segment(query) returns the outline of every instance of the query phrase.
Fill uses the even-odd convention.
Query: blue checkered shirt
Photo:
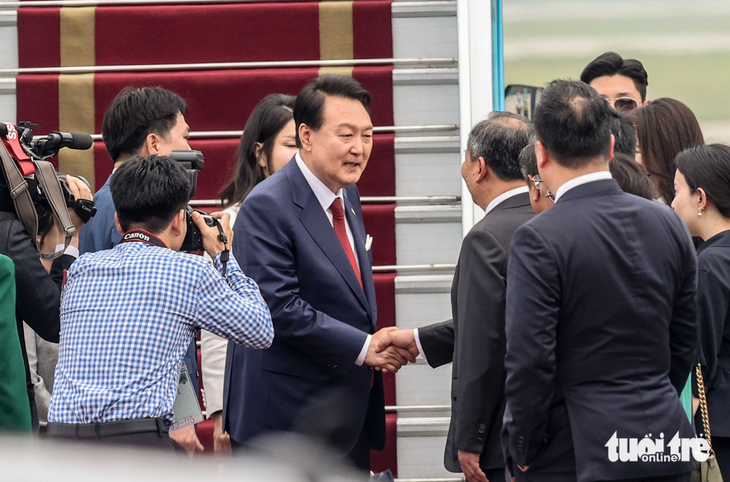
[[[180,367],[186,350],[200,328],[250,347],[264,349],[271,345],[274,333],[269,311],[254,281],[245,276],[232,255],[227,264],[227,278],[221,276],[220,254],[211,263],[201,257],[139,242],[119,244],[112,249],[83,255],[72,265],[62,294],[60,315],[61,327],[58,361],[48,417],[49,422],[78,423],[112,422],[118,420],[161,417],[169,423],[174,422],[173,405],[176,397]]]

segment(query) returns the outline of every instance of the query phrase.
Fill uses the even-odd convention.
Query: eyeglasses
[[[628,97],[622,97],[618,98],[604,98],[609,104],[614,109],[619,112],[630,112],[638,107],[638,102],[634,98]]]
[[[542,180],[539,175],[534,175],[536,176],[532,176],[532,181],[534,184],[536,189],[540,191]],[[550,200],[551,202],[555,203],[555,198],[553,194],[551,192],[549,188],[548,187],[546,194],[546,198]]]

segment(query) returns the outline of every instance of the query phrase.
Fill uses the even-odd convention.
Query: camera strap
[[[222,276],[226,278],[227,265],[230,255],[230,251],[228,247],[228,239],[224,231],[220,222],[219,221],[216,223],[219,233],[218,239],[224,243],[224,249],[221,253],[221,262],[223,271]]]
[[[63,253],[70,243],[71,239],[76,232],[76,229],[72,222],[67,208],[65,199],[53,165],[47,161],[40,161],[34,160],[33,162],[36,168],[36,178],[39,185],[45,194],[54,216],[56,220],[60,223],[61,229],[65,237],[64,246],[64,250],[53,254],[39,253],[40,258],[46,260],[51,260],[57,258]]]
[[[0,142],[0,160],[2,165],[2,169],[15,209],[17,216],[24,226],[34,246],[37,246],[37,240],[38,218],[27,180],[23,176],[18,165],[8,151],[3,142]]]
[[[121,240],[120,244],[124,243],[133,242],[143,242],[155,246],[160,247],[167,248],[167,246],[160,238],[153,234],[145,230],[141,229],[133,229],[126,232]]]

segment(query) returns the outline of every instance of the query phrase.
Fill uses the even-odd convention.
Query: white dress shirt
[[[578,186],[591,182],[602,180],[612,179],[611,173],[608,171],[599,171],[579,176],[564,183],[555,193],[555,202],[557,203],[561,196],[570,190]]]
[[[330,207],[336,198],[342,203],[344,213],[346,208],[344,202],[342,188],[335,194],[311,171],[303,160],[298,151],[295,156],[295,160],[305,179],[315,195],[326,215],[330,223],[334,229],[333,218],[333,214]],[[368,335],[355,364],[359,366],[363,364],[373,336],[369,334]],[[359,258],[355,247],[354,240],[346,215],[345,220],[346,231],[349,243],[359,267]]]
[[[527,185],[512,189],[501,194],[492,200],[488,205],[485,211],[485,216],[500,204],[508,199],[520,194],[529,193],[529,188]],[[413,330],[416,344],[420,355],[426,360],[427,360],[424,350],[423,350],[419,336],[418,328]]]
[[[529,193],[529,187],[526,185],[507,191],[501,194],[492,200],[488,205],[485,211],[485,215],[487,214],[504,201],[510,198],[523,193]]]

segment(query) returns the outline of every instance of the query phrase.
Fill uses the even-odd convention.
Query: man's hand
[[[77,177],[67,175],[66,180],[70,191],[76,200],[82,199],[89,200],[93,200],[93,196],[88,186]],[[76,230],[76,234],[77,236],[84,223],[75,212],[75,209],[68,209],[71,220]]]
[[[392,346],[405,350],[413,357],[413,362],[419,354],[419,351],[415,339],[414,330],[410,329],[406,330],[394,330],[388,331],[386,335],[378,344],[376,352],[384,351],[387,347]]]
[[[383,350],[378,350],[381,340],[390,332],[398,330],[396,327],[388,327],[380,330],[372,335],[372,339],[365,358],[365,363],[379,370],[383,370],[387,372],[396,373],[401,367],[409,362],[415,362],[415,357],[406,350],[391,346]]]
[[[479,464],[480,458],[480,454],[458,450],[458,458],[463,472],[468,482],[489,482],[485,474],[481,469]]]
[[[231,455],[231,443],[229,434],[223,431],[222,420],[222,412],[218,411],[211,415],[211,417],[215,422],[213,434],[214,448],[214,453],[217,455],[222,455],[227,456]]]
[[[212,258],[214,258],[227,247],[231,250],[233,238],[233,232],[230,226],[230,217],[229,213],[217,212],[210,214],[219,220],[227,239],[226,245],[218,239],[220,234],[217,226],[212,227],[207,225],[202,215],[197,212],[193,212],[192,219],[200,230],[203,241],[203,246],[207,254]]]
[[[170,438],[187,451],[191,459],[196,452],[203,452],[204,448],[197,436],[194,425],[188,426],[169,433]]]

